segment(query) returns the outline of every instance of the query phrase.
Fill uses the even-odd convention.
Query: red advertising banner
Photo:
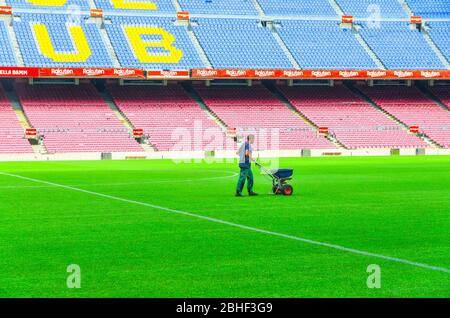
[[[193,69],[191,73],[191,77],[196,78],[214,78],[218,77],[219,73],[219,71],[214,69]]]
[[[450,78],[450,72],[441,70],[398,70],[394,71],[387,71],[386,70],[387,74],[386,78],[393,79],[441,79]]]
[[[419,126],[410,126],[410,131],[411,133],[415,133],[415,134],[419,133]]]
[[[230,78],[228,79],[237,78],[279,78],[280,76],[279,70],[236,70],[228,69],[230,70],[220,69],[193,69],[191,76],[193,78]]]
[[[190,18],[190,14],[191,13],[183,11],[185,12],[177,12],[177,19],[180,20],[189,20]]]
[[[292,79],[299,79],[304,78],[306,77],[306,73],[304,73],[308,71],[300,70],[281,70],[283,71],[279,71],[279,78]]]
[[[25,131],[25,137],[28,139],[36,139],[37,137],[37,129],[33,128],[27,128]]]
[[[342,23],[353,23],[353,16],[348,15],[344,15],[343,17],[342,15]]]
[[[433,78],[439,79],[450,78],[450,72],[442,70],[397,70],[391,71],[393,70],[375,70],[371,71],[363,71],[367,75],[363,78],[374,79],[435,79]]]
[[[113,68],[41,68],[15,67],[0,67],[0,77],[22,77],[26,78],[41,77],[96,78],[96,77],[107,78],[150,79],[159,80],[202,79],[395,79],[399,80],[418,79],[450,79],[450,71],[446,70],[245,70],[201,69],[193,69],[191,73],[186,70],[176,70],[172,71],[164,70],[152,70],[145,72],[141,69]]]
[[[397,70],[393,71],[388,71],[388,78],[403,79],[410,79],[420,77],[417,71],[407,70]]]
[[[275,70],[254,70],[253,73],[253,77],[258,78],[278,78],[280,74],[279,75],[279,71]]]
[[[220,77],[231,78],[250,78],[254,76],[254,70],[233,70],[229,69],[231,70],[220,70],[220,74],[219,72]]]
[[[420,74],[420,78],[426,79],[441,78],[450,78],[450,71],[427,71],[423,70],[419,72]]]
[[[90,12],[90,16],[93,17],[103,17],[103,10],[97,9],[91,9]]]
[[[0,15],[12,15],[12,7],[10,6],[0,6]]]
[[[147,71],[147,79],[189,79],[190,77],[189,71],[183,70],[174,71],[160,70],[150,70],[152,71]]]
[[[192,78],[226,78],[230,79],[234,78],[247,79],[263,78],[272,79],[278,78],[291,79],[326,78],[339,78],[339,71],[319,70],[225,70],[203,69],[194,69],[192,72]]]
[[[83,73],[81,69],[69,68],[40,68],[39,73],[40,77],[83,77]]]
[[[410,23],[413,24],[422,24],[422,17],[420,16],[411,16],[410,19]]]
[[[74,78],[93,77],[118,78],[144,78],[144,71],[136,69],[121,69],[99,68],[40,68],[39,73],[40,77],[70,77]]]
[[[194,69],[191,76],[195,79],[221,79],[226,78],[230,79],[234,78],[247,79],[323,79],[450,79],[450,71],[440,70],[356,70],[227,70],[205,69]]]
[[[384,70],[370,70],[366,71],[362,71],[366,73],[366,78],[371,79],[384,78],[388,77],[388,72],[390,71]]]
[[[126,78],[145,78],[144,70],[140,69],[118,68],[120,69],[112,69],[112,72],[111,77]]]
[[[319,134],[324,135],[328,135],[329,133],[329,128],[327,127],[319,127]]]
[[[227,136],[234,137],[236,137],[237,133],[237,129],[232,127],[228,127],[227,130]]]
[[[24,77],[28,78],[29,77],[38,77],[39,73],[39,69],[37,68],[17,67],[0,67],[0,77]]]
[[[78,73],[79,72],[81,71],[82,77],[109,77],[113,76],[113,74],[112,69],[94,68],[82,68],[84,69],[79,69]]]
[[[144,130],[142,129],[133,129],[133,132],[132,133],[134,138],[141,138],[144,134]]]

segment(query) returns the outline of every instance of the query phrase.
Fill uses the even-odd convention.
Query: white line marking
[[[239,224],[210,217],[200,215],[184,211],[172,209],[165,207],[128,199],[118,197],[82,189],[46,181],[22,176],[3,172],[0,172],[1,175],[4,175],[34,182],[71,190],[109,199],[134,204],[149,207],[155,209],[177,214],[188,216],[212,222],[246,230],[288,239],[302,242],[310,244],[334,249],[347,252],[381,259],[413,266],[450,274],[450,269],[407,260],[375,253],[368,252],[333,244],[326,243],[281,233],[266,230]]]
[[[211,177],[207,177],[195,179],[168,180],[142,181],[144,182],[128,182],[106,183],[97,183],[81,184],[67,185],[72,187],[85,186],[121,186],[134,185],[151,184],[178,183],[191,182],[204,181],[226,179],[233,178],[239,175],[239,173],[232,173],[231,175],[223,176]],[[12,189],[33,188],[49,188],[54,187],[54,185],[38,186],[14,185],[9,186],[0,186],[0,189]],[[229,171],[213,170],[209,171],[216,171],[225,172],[229,173]]]

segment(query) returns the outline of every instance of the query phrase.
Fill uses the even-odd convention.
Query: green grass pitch
[[[383,255],[450,270],[450,157],[381,157],[377,158],[315,158],[281,159],[280,166],[294,168],[294,196],[288,197],[269,195],[271,183],[254,168],[257,197],[234,198],[236,163],[206,163],[176,164],[171,161],[113,161],[0,163],[0,293],[0,297],[450,297],[450,273],[336,249],[172,212],[131,202],[136,201],[191,213],[254,228]],[[366,285],[368,264],[378,264],[381,268],[381,289],[369,289]],[[81,269],[81,289],[69,289],[66,285],[68,264],[78,264]],[[23,176],[126,199],[132,201],[119,201],[113,198],[13,177],[1,172]]]

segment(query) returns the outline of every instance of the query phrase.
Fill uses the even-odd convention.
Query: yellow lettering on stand
[[[64,6],[67,2],[67,0],[25,0],[28,2],[34,5],[39,6],[58,6],[56,7]]]
[[[183,52],[171,44],[176,40],[174,36],[162,28],[154,27],[142,27],[126,26],[124,29],[127,36],[138,59],[142,63],[178,63],[183,56]],[[167,55],[160,55],[150,54],[147,50],[148,47],[162,48],[170,54]],[[142,35],[157,35],[161,36],[161,40],[143,40]]]
[[[157,6],[154,2],[139,0],[141,1],[119,0],[111,0],[113,7],[117,9],[122,9],[149,10],[157,10]]]
[[[42,24],[35,24],[33,27],[40,50],[43,55],[51,59],[56,62],[85,62],[90,57],[92,53],[85,35],[81,26],[70,26],[69,31],[75,46],[75,52],[56,52],[50,38],[48,30],[46,26]]]

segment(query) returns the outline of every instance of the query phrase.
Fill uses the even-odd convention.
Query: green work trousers
[[[253,188],[254,180],[252,171],[250,167],[241,167],[240,169],[240,173],[237,186],[237,192],[241,194],[244,187],[245,182],[247,179],[247,189],[249,193],[253,192]]]

